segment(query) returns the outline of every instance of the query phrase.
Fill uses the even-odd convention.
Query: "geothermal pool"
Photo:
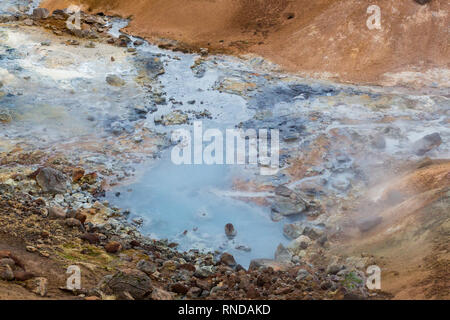
[[[322,83],[273,71],[257,58],[242,60],[234,57],[210,56],[197,69],[193,68],[199,56],[163,50],[146,43],[137,48],[136,56],[126,53],[124,49],[98,43],[96,49],[70,46],[37,28],[13,28],[3,24],[0,28],[0,76],[5,94],[0,101],[0,111],[10,113],[12,121],[6,124],[0,123],[0,151],[22,143],[46,150],[64,151],[68,157],[97,165],[102,170],[114,173],[123,170],[137,172],[132,184],[121,183],[106,194],[106,199],[117,207],[130,210],[130,220],[142,220],[141,231],[156,238],[177,242],[179,250],[227,251],[234,255],[238,263],[247,266],[252,258],[273,258],[277,245],[289,242],[283,235],[283,224],[292,221],[286,218],[277,223],[271,220],[270,209],[242,199],[242,194],[233,189],[233,178],[273,186],[285,184],[295,189],[316,181],[327,195],[343,197],[364,170],[387,159],[406,160],[418,158],[411,152],[411,145],[426,134],[439,132],[443,141],[441,146],[426,155],[435,158],[448,158],[450,131],[448,120],[450,113],[448,98],[442,96],[410,95],[382,89]],[[309,176],[297,181],[282,174],[263,180],[256,179],[254,170],[233,166],[173,165],[166,150],[161,158],[153,159],[156,149],[139,147],[153,134],[169,134],[177,128],[190,128],[190,123],[164,126],[155,124],[155,119],[177,110],[189,114],[190,120],[196,120],[195,112],[209,111],[210,117],[201,119],[206,127],[223,130],[244,123],[244,127],[281,129],[283,156],[302,157],[302,151],[314,146],[320,136],[334,141],[318,165],[311,165]],[[149,86],[164,93],[166,103],[155,106],[152,93],[135,80],[140,71],[138,65],[157,59],[165,70]],[[120,76],[126,84],[119,88],[107,85],[105,78],[111,74]],[[0,12],[14,12],[14,6],[27,1],[11,0],[0,3]],[[115,18],[110,33],[118,37],[126,21]],[[231,240],[225,236],[224,225],[231,222],[237,230],[237,236]],[[373,136],[383,136],[385,146],[381,149],[374,148],[371,143]],[[136,106],[155,109],[137,118],[135,111]],[[42,45],[49,37],[53,37],[50,45]]]
[[[218,165],[174,165],[169,159],[165,158],[155,164],[134,184],[117,188],[107,193],[108,202],[131,211],[130,220],[143,219],[142,231],[158,239],[168,239],[179,244],[178,249],[184,251],[192,249],[198,249],[206,252],[215,250],[232,253],[241,265],[248,267],[251,259],[260,258],[272,258],[277,246],[281,243],[287,244],[288,240],[283,236],[282,230],[283,224],[273,222],[270,217],[270,208],[263,207],[232,198],[225,192],[232,189],[233,167]],[[230,240],[226,237],[224,228],[227,223],[232,223],[237,231],[236,237]],[[116,196],[119,191],[120,195]]]

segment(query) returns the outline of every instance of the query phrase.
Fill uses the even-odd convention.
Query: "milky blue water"
[[[233,167],[214,165],[175,165],[168,159],[163,159],[155,166],[146,172],[135,184],[115,189],[107,194],[107,199],[112,203],[122,208],[128,208],[132,211],[130,219],[141,217],[145,220],[141,231],[147,234],[160,239],[166,239],[179,243],[178,249],[185,251],[192,249],[197,249],[205,251],[217,250],[231,253],[241,265],[247,268],[252,258],[272,258],[277,246],[288,241],[283,237],[282,228],[282,223],[275,223],[270,218],[270,209],[222,195],[220,191],[231,190],[233,173]],[[237,231],[236,237],[232,240],[227,239],[223,227],[228,223],[232,223]],[[236,248],[240,246],[247,247],[251,252]],[[121,192],[119,197],[114,196],[117,191]]]

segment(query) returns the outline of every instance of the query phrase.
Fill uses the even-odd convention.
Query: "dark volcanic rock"
[[[229,239],[230,237],[230,239],[235,237],[237,233],[237,232],[234,227],[233,224],[229,223],[225,226],[225,234],[226,234]]]
[[[124,292],[128,292],[134,299],[141,299],[148,295],[152,290],[152,283],[150,278],[143,272],[139,270],[133,269],[126,269],[119,271],[111,277],[111,279],[107,280],[106,283],[113,292],[120,297],[123,297]]]
[[[185,295],[189,290],[190,289],[186,286],[180,283],[176,283],[171,286],[171,291],[180,294]]]
[[[442,144],[442,139],[439,133],[436,132],[425,136],[417,141],[413,144],[413,150],[416,155],[421,156]]]

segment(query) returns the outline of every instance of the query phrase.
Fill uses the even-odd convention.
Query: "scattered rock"
[[[61,172],[57,170],[50,167],[39,168],[37,172],[36,179],[38,184],[44,192],[55,193],[65,193],[67,186],[67,179],[65,175]]]
[[[202,292],[202,289],[201,289],[197,287],[191,287],[187,293],[188,294],[186,294],[188,298],[198,298]]]
[[[83,233],[80,238],[84,240],[85,240],[91,244],[99,244],[100,242],[100,238],[98,234],[94,233]]]
[[[151,275],[155,272],[157,271],[157,269],[156,265],[147,260],[141,260],[137,263],[136,268],[139,270],[145,273],[150,276]]]
[[[291,191],[288,196],[283,195],[281,196],[277,196],[272,206],[272,211],[276,212],[283,216],[288,216],[303,213],[307,208],[307,204],[300,195],[295,193]],[[286,187],[282,192],[287,194]]]
[[[298,270],[296,280],[299,281],[306,279],[306,278],[311,275],[310,274],[307,270],[303,269],[299,269],[301,270]]]
[[[32,246],[26,246],[26,250],[29,252],[34,253],[38,251],[37,248],[36,248]]]
[[[34,278],[34,274],[33,273],[24,271],[17,270],[15,271],[14,272],[14,278],[18,281],[25,281]]]
[[[326,270],[326,273],[329,274],[335,275],[336,274],[341,270],[342,270],[342,265],[336,264],[337,263],[333,263],[329,264]]]
[[[31,19],[26,19],[23,21],[24,25],[28,26],[32,26],[34,25],[34,21]]]
[[[207,278],[215,273],[212,266],[203,266],[198,268],[197,268],[194,274],[194,276],[198,277],[199,278]]]
[[[231,239],[235,237],[237,235],[237,231],[235,229],[233,224],[229,223],[225,225],[225,233],[227,237]]]
[[[290,262],[292,258],[292,254],[282,245],[284,244],[279,244],[274,255],[275,261],[280,262],[286,263]]]
[[[4,265],[0,265],[0,278],[1,280],[10,281],[14,280],[14,274],[10,265],[6,264]]]
[[[185,295],[189,290],[189,288],[183,284],[178,282],[178,283],[173,284],[171,287],[171,291],[180,294]]]
[[[298,251],[307,249],[310,244],[311,244],[311,240],[308,236],[302,235],[292,241],[289,245],[288,248],[294,252],[298,252]]]
[[[48,217],[51,219],[65,219],[66,217],[66,212],[60,207],[52,207],[48,208]]]
[[[13,120],[11,115],[10,111],[5,109],[1,109],[0,112],[0,123],[9,123]]]
[[[425,136],[414,143],[412,148],[414,153],[419,156],[423,156],[426,153],[436,148],[442,144],[442,139],[439,133],[435,132],[437,133],[430,134]]]
[[[249,270],[257,270],[261,268],[271,268],[275,271],[285,271],[289,268],[289,264],[280,262],[274,260],[268,259],[255,259],[250,262]]]
[[[160,300],[158,301],[167,300],[173,300],[173,297],[171,293],[160,288],[158,288],[154,287],[152,292],[151,295],[151,299],[154,300]]]
[[[328,281],[324,281],[320,284],[320,288],[323,290],[328,290],[332,288],[333,284],[332,282],[327,280]]]
[[[230,267],[234,267],[237,264],[233,256],[234,255],[232,255],[228,253],[223,253],[221,257],[220,258],[220,262]]]
[[[120,87],[125,85],[125,81],[123,79],[116,75],[109,75],[106,77],[106,81],[109,85],[113,86]]]
[[[71,228],[77,228],[81,231],[85,232],[85,229],[83,225],[80,220],[73,218],[68,218],[64,220],[65,224],[65,225]]]
[[[122,297],[124,292],[128,292],[134,299],[141,299],[147,296],[152,290],[152,283],[149,277],[143,272],[139,270],[135,269],[125,269],[120,271],[119,271],[111,277],[111,279],[106,279],[106,283],[117,296]]]
[[[42,277],[35,277],[37,278],[27,280],[25,283],[25,287],[32,292],[42,297],[46,296],[48,291],[47,286],[48,288],[48,281],[46,278]]]
[[[164,116],[161,122],[164,126],[177,125],[179,125],[184,124],[188,122],[188,115],[185,114],[180,111],[174,111]]]
[[[37,8],[33,10],[32,17],[35,19],[39,20],[43,19],[47,19],[48,18],[50,14],[48,10],[44,8]]]
[[[11,267],[12,269],[15,265],[15,261],[13,259],[9,258],[4,258],[0,259],[0,268],[1,266],[5,266],[7,265]]]
[[[78,211],[77,213],[76,211],[75,219],[79,220],[82,224],[84,224],[87,218],[87,215],[83,213]]]
[[[119,252],[122,248],[122,246],[119,242],[115,241],[112,241],[105,245],[105,250],[109,253],[115,253]]]

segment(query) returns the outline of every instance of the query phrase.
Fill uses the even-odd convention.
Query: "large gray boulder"
[[[435,133],[430,134],[423,137],[417,141],[413,144],[413,151],[416,155],[421,156],[435,148],[436,148],[442,144],[442,139],[439,133],[435,132]]]
[[[61,172],[55,169],[48,167],[44,168],[38,169],[38,172],[36,176],[36,180],[38,184],[44,192],[55,193],[65,193],[67,186],[67,177]]]
[[[111,289],[114,294],[120,298],[128,297],[128,293],[133,299],[142,299],[151,293],[153,289],[151,279],[143,272],[139,270],[135,269],[123,269],[114,274],[110,279],[106,281],[107,286]]]

